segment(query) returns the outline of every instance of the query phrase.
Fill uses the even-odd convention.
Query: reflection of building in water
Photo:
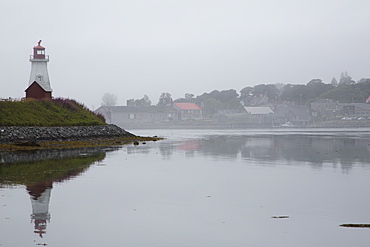
[[[180,143],[177,147],[177,149],[183,150],[186,151],[191,151],[198,150],[201,146],[201,141],[200,139],[197,139],[193,140],[187,140]]]
[[[50,183],[46,183],[27,186],[27,190],[31,197],[32,208],[31,221],[36,225],[34,226],[35,230],[34,233],[37,233],[42,238],[42,234],[46,233],[47,222],[50,222],[49,203],[51,194],[52,184],[50,181]]]
[[[31,220],[34,225],[34,232],[41,237],[45,234],[47,225],[50,221],[49,205],[52,187],[53,183],[61,183],[80,175],[84,172],[95,162],[103,160],[106,152],[116,150],[116,148],[104,151],[99,147],[62,150],[42,150],[26,153],[0,153],[0,187],[3,185],[8,186],[21,185],[25,185],[31,198],[32,209]]]

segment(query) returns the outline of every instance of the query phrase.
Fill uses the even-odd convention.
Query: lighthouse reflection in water
[[[51,181],[46,183],[39,184],[27,186],[27,190],[31,196],[32,210],[31,219],[34,224],[35,231],[41,238],[46,232],[47,222],[50,222],[49,204],[50,200],[52,185]]]
[[[0,174],[0,187],[10,187],[22,185],[26,186],[26,189],[30,196],[32,208],[31,221],[34,225],[34,231],[39,237],[43,238],[47,231],[47,224],[50,223],[51,215],[49,211],[49,206],[51,199],[51,193],[54,183],[61,183],[69,180],[81,174],[88,169],[89,166],[104,159],[107,151],[100,148],[86,148],[82,149],[51,151],[40,151],[25,154],[23,153],[16,154],[10,153],[4,153],[0,154],[1,165]]]

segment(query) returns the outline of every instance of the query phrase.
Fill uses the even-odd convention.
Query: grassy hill
[[[105,125],[105,120],[103,116],[97,115],[81,104],[72,99],[55,98],[57,99],[41,100],[28,99],[23,101],[0,101],[0,126],[42,126],[46,127],[57,126],[82,126]]]

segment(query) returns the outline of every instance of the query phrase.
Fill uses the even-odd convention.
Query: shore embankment
[[[113,124],[108,125],[86,126],[54,127],[0,127],[0,151],[34,150],[39,149],[67,148],[80,147],[104,146],[121,145],[131,143],[136,143],[148,141],[155,141],[161,139],[157,137],[143,137],[137,136]]]
[[[9,143],[27,141],[54,141],[77,140],[84,140],[94,138],[101,138],[124,137],[131,137],[136,136],[115,125],[109,124],[110,125],[87,126],[54,127],[0,127],[0,143]]]

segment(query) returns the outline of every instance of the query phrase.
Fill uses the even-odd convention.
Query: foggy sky
[[[126,100],[132,98],[141,99],[146,93],[154,104],[162,92],[168,92],[176,99],[189,92],[197,95],[214,90],[236,89],[238,93],[242,88],[259,84],[287,83],[305,84],[315,77],[329,83],[334,76],[338,81],[341,72],[347,71],[354,80],[370,77],[369,57],[370,53],[370,0],[319,0],[230,0],[226,1],[214,0],[137,0],[133,1],[113,0],[99,1],[95,0],[63,1],[37,0],[15,0],[0,2],[1,52],[0,66],[1,84],[0,97],[24,98],[30,74],[29,57],[38,40],[43,39],[42,43],[51,59],[48,65],[50,79],[54,97],[74,98],[92,109],[99,108],[104,92],[117,94],[119,105],[126,105]]]

